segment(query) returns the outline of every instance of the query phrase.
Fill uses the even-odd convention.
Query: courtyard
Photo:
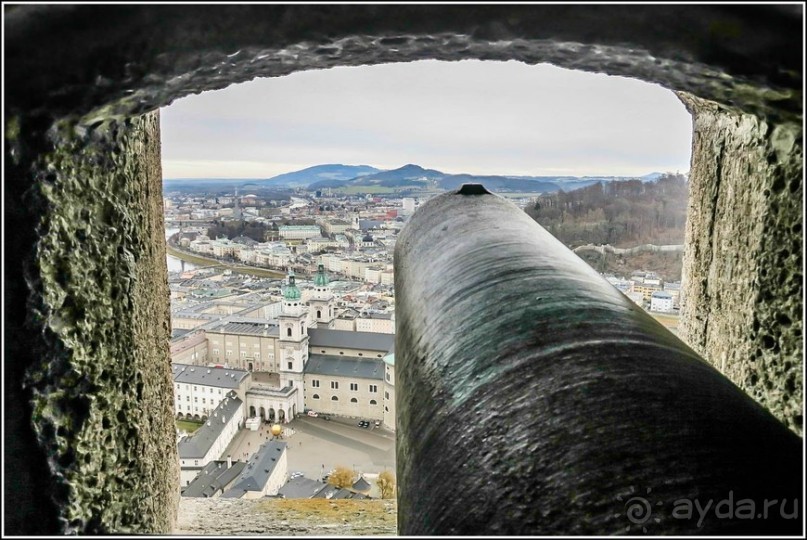
[[[322,418],[299,417],[284,425],[280,438],[288,444],[288,473],[302,472],[306,478],[318,480],[337,466],[347,467],[364,476],[374,486],[370,496],[378,496],[374,480],[381,471],[388,470],[395,472],[395,434],[384,428],[362,428],[357,426],[358,419],[336,418],[327,421]],[[224,453],[223,458],[229,456],[234,460],[246,461],[263,443],[272,438],[271,424],[263,423],[258,431],[243,429],[238,432]]]

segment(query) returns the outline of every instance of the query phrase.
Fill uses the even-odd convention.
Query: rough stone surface
[[[172,383],[168,350],[169,326],[167,275],[163,234],[159,117],[157,112],[123,122],[109,121],[89,131],[58,126],[50,132],[54,150],[37,158],[35,196],[45,210],[37,226],[38,241],[31,278],[33,285],[33,324],[40,326],[47,348],[37,363],[29,368],[26,383],[33,395],[33,420],[39,441],[47,451],[49,464],[61,489],[54,491],[65,531],[83,533],[165,532],[173,526],[177,499],[178,467],[172,412]]]
[[[173,533],[183,535],[221,535],[288,536],[308,535],[319,536],[379,536],[396,534],[396,500],[390,500],[264,499],[251,500],[214,498],[210,499],[181,497],[177,525]]]
[[[801,125],[785,123],[772,126],[753,116],[733,114],[710,102],[687,95],[680,96],[693,115],[694,132],[688,216],[682,285],[683,313],[680,329],[685,340],[729,378],[755,398],[798,434],[803,433],[803,179],[803,135]]]
[[[673,534],[797,534],[802,524],[796,519],[746,520],[711,514],[700,520],[676,518],[672,511],[674,501],[698,499],[700,504],[725,499],[731,491],[737,498],[795,500],[801,492],[801,439],[621,293],[513,204],[493,195],[449,194],[433,197],[418,209],[400,234],[395,247],[398,510],[400,535],[550,535]],[[652,504],[653,522],[630,521],[626,502],[633,496],[645,497]]]
[[[788,122],[802,122],[802,6],[643,6],[237,5],[175,6],[4,5],[5,145],[6,314],[5,408],[5,470],[6,530],[12,534],[96,531],[170,531],[177,500],[166,486],[177,485],[171,429],[167,343],[168,313],[157,164],[157,135],[154,117],[137,118],[181,97],[262,76],[280,76],[300,70],[425,59],[517,60],[640,78],[715,101],[728,110],[752,113],[768,124],[770,144],[783,164],[801,158],[801,133],[791,147]],[[789,336],[801,331],[797,318],[779,308],[792,291],[771,273],[760,278],[759,328],[782,315],[791,319],[790,334],[760,333],[765,354],[776,365],[775,346],[789,356]],[[795,223],[771,217],[765,237],[788,245],[802,239]],[[770,375],[773,387],[795,388],[783,396],[800,393],[801,381]],[[768,200],[763,216],[778,216],[786,201],[775,197]],[[781,188],[771,167],[758,173],[773,192]],[[703,304],[691,313],[708,313],[719,297],[689,298]],[[722,137],[723,116],[715,115],[715,138]],[[780,410],[772,390],[766,398],[771,409]],[[693,169],[699,169],[700,152],[693,153]],[[723,221],[734,222],[739,217],[721,213]]]
[[[634,77],[691,93],[758,114],[786,117],[801,114],[801,7],[674,5],[643,6],[551,5],[507,6],[357,6],[353,5],[309,6],[177,6],[147,6],[62,6],[50,9],[40,6],[6,7],[6,58],[14,62],[25,58],[25,71],[6,70],[7,102],[33,112],[79,117],[90,123],[113,114],[130,115],[161,107],[180,97],[260,77],[279,76],[301,70],[430,59],[518,60],[530,64],[545,62],[568,68]],[[82,24],[86,20],[104,20],[104,25]]]

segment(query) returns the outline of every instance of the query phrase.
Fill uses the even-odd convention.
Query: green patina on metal
[[[300,300],[301,294],[295,283],[295,277],[292,273],[289,276],[289,285],[284,288],[283,295],[285,300],[290,301],[295,301]]]
[[[329,283],[329,278],[325,272],[323,264],[319,264],[318,267],[317,273],[314,279],[315,286],[320,287],[326,287]]]

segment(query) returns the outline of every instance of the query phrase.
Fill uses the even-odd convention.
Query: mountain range
[[[350,188],[354,191],[360,191],[361,187],[399,191],[410,189],[423,190],[449,190],[456,189],[465,183],[480,183],[492,191],[531,192],[536,193],[562,190],[568,191],[598,183],[633,179],[637,177],[595,176],[529,176],[450,174],[412,164],[408,164],[394,170],[383,170],[366,165],[325,164],[283,174],[266,179],[241,179],[232,181],[264,188],[304,188],[311,190]],[[663,173],[654,172],[637,178],[643,181],[653,181],[660,177]],[[176,180],[166,179],[166,183],[190,182],[190,179]]]

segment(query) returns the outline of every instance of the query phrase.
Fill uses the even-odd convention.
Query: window
[[[206,404],[206,398],[202,398],[202,403],[205,404]]]
[[[289,361],[291,362],[286,363],[288,364],[288,368],[289,370],[293,369],[293,362]]]
[[[321,354],[322,352],[323,354],[327,352],[325,350],[321,350]]]
[[[370,385],[369,386],[369,391],[372,393],[377,393],[378,389],[377,385],[372,384]]]
[[[317,394],[313,394],[312,399],[318,399],[316,400],[320,399],[319,395]]]
[[[377,401],[373,399],[371,401],[370,399],[370,404],[373,405],[377,405]]]
[[[338,397],[336,396],[334,396],[330,399],[333,401],[338,401]]]
[[[246,357],[246,353],[245,351],[241,351],[240,354],[242,359],[244,359]]]
[[[186,396],[186,401],[190,402],[188,401],[190,401],[190,396],[188,396],[190,395]]]
[[[320,310],[317,310],[317,315],[316,315],[319,320],[322,317],[321,312]]]
[[[338,389],[338,382],[336,381],[331,381],[331,388],[334,389]]]
[[[213,355],[218,356],[219,354],[219,349],[213,349]]]
[[[385,407],[385,411],[388,412],[389,412],[389,409],[386,405]]]
[[[388,371],[385,375],[386,379],[386,381],[390,382],[390,375]]]
[[[226,352],[226,356],[227,358],[231,357],[232,353],[232,351],[228,350]]]
[[[195,386],[193,387],[194,391],[197,391],[198,390],[197,386]]]
[[[380,358],[383,356],[380,354],[378,354],[377,357]]]
[[[339,354],[342,355],[345,353],[342,351],[340,351]]]
[[[350,383],[350,390],[353,391],[358,391],[358,384],[356,383]]]
[[[194,397],[194,403],[198,403],[198,397]]]
[[[312,380],[311,383],[312,383],[312,387],[317,388],[321,387],[320,386],[320,381],[318,380]]]
[[[385,399],[389,399],[389,394],[386,390],[385,393]]]
[[[255,352],[254,354],[254,358],[257,360],[260,359],[260,354],[259,352]]]
[[[358,356],[361,357],[363,356],[363,353],[358,353]]]
[[[355,398],[351,398],[350,402],[353,403],[357,403],[357,399]]]
[[[291,337],[292,335],[292,329],[293,328],[289,327],[287,329],[287,337]]]

